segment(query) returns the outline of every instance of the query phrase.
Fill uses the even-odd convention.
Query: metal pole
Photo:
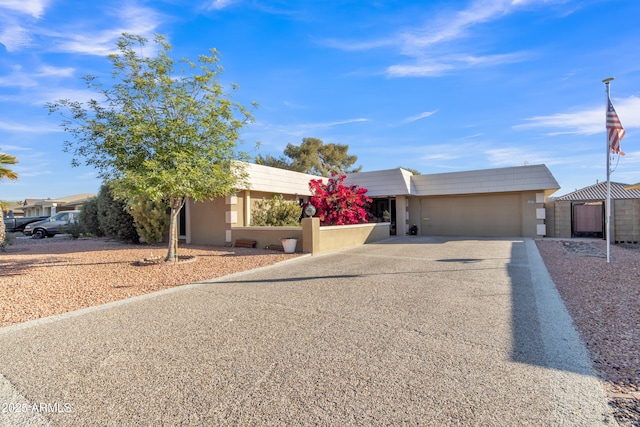
[[[610,208],[611,200],[610,165],[611,149],[609,143],[608,131],[605,132],[606,144],[606,167],[607,189],[607,193],[605,209],[606,239],[606,243],[607,263],[610,263]],[[606,121],[608,112],[608,108],[610,96],[610,82],[615,79],[613,77],[602,80],[605,84],[606,90],[605,123],[606,128]]]

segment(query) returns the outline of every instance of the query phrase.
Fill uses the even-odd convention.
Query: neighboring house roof
[[[43,206],[48,207],[56,205],[57,206],[78,206],[90,199],[96,196],[95,194],[85,193],[73,195],[58,198],[54,199],[25,199],[25,205],[21,207],[23,210],[28,208],[41,207]]]
[[[625,190],[639,190],[640,188],[640,183],[636,183],[636,184],[629,185],[625,187]]]
[[[412,180],[415,186],[417,194],[421,196],[474,194],[485,193],[521,191],[529,191],[533,190],[542,191],[548,196],[560,188],[558,183],[545,165],[528,165],[526,166],[501,168],[436,174],[431,174],[412,176]]]
[[[605,200],[607,197],[607,183],[606,181],[586,187],[556,198],[553,200],[560,201],[596,201]],[[630,190],[626,189],[630,185],[616,182],[611,182],[611,199],[640,199],[640,189]]]
[[[390,196],[415,194],[415,188],[413,187],[411,179],[414,174],[401,168],[368,172],[361,172],[352,174],[348,174],[345,180],[345,185],[356,185],[359,187],[367,189],[367,196],[372,197]]]
[[[88,201],[96,197],[96,195],[94,194],[83,194],[81,195],[76,195],[80,198],[75,198],[64,202],[63,206],[68,207],[78,207],[82,205]]]

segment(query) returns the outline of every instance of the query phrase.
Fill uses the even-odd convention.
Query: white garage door
[[[497,195],[461,196],[428,197],[421,200],[421,227],[420,234],[427,235],[498,237],[516,237],[522,235],[522,219],[521,196],[517,192]]]

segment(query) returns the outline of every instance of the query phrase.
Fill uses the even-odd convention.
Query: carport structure
[[[560,197],[551,199],[545,204],[547,220],[547,232],[549,237],[566,238],[591,237],[596,238],[606,238],[604,233],[605,209],[605,202],[607,195],[607,185],[605,181],[575,191]],[[611,182],[611,241],[618,243],[626,242],[633,243],[640,241],[640,188],[623,183]]]

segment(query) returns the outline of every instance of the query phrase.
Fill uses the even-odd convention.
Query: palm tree
[[[18,174],[8,168],[2,165],[13,165],[18,163],[16,157],[4,153],[0,153],[0,180],[4,178],[11,180],[15,180],[18,179]],[[0,205],[0,247],[4,244],[5,236],[5,228],[2,205]]]

